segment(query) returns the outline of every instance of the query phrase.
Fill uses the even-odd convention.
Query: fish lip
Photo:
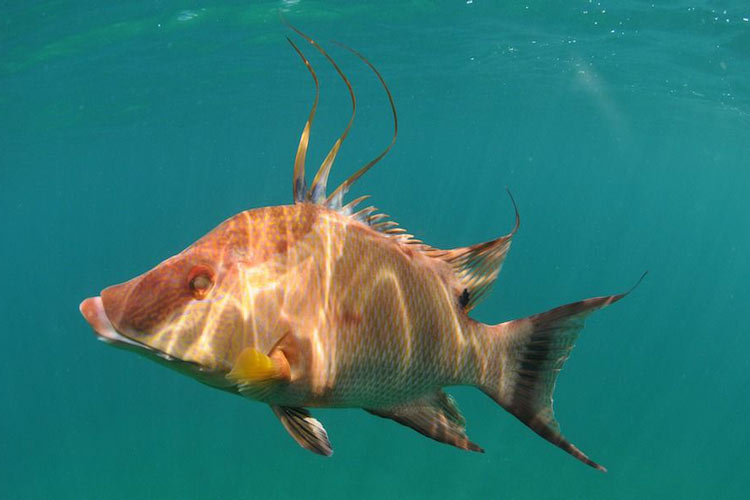
[[[96,334],[97,339],[109,344],[124,346],[131,346],[151,352],[157,351],[146,345],[131,339],[119,333],[114,327],[111,321],[107,316],[100,296],[96,296],[85,299],[79,306],[79,310]]]
[[[210,371],[193,362],[183,360],[125,336],[117,331],[106,314],[101,297],[97,296],[83,300],[79,306],[79,310],[94,331],[98,340],[122,349],[134,351],[158,362],[166,363],[171,366],[179,366],[199,375],[206,377],[211,375]],[[220,387],[225,386],[207,378],[205,382]],[[225,381],[223,374],[218,380]]]
[[[132,339],[118,332],[106,314],[101,296],[96,296],[83,300],[79,306],[80,311],[86,320],[95,332],[97,339],[111,345],[128,350],[139,352],[148,356],[168,362],[183,361],[164,352]]]

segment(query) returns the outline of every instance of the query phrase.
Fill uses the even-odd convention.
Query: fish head
[[[298,279],[299,266],[289,265],[294,262],[310,262],[299,251],[307,240],[318,209],[302,205],[269,207],[243,212],[227,220],[186,249],[143,274],[123,283],[105,288],[100,295],[85,299],[79,309],[100,340],[160,361],[167,361],[182,372],[184,366],[191,372],[216,373],[229,371],[242,348],[252,346],[265,352],[289,329],[287,311],[301,308],[307,286]]]
[[[189,364],[201,371],[214,371],[228,368],[238,336],[245,335],[248,311],[246,305],[247,290],[241,276],[256,267],[254,245],[245,226],[251,221],[239,214],[213,230],[184,251],[166,260],[143,274],[123,283],[107,287],[97,296],[85,299],[80,305],[81,312],[100,340],[157,360],[178,364]]]

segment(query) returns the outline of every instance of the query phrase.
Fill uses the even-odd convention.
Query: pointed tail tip
[[[520,216],[516,202],[511,191],[507,185],[506,185],[505,189],[510,199],[514,209],[515,215],[515,224],[510,234],[512,237],[516,233],[520,226]]]
[[[474,443],[469,441],[467,444],[466,449],[469,451],[476,452],[482,454],[486,453],[485,452],[484,448]]]
[[[626,296],[636,289],[641,283],[648,274],[650,272],[647,270],[642,273],[642,274],[635,284],[628,290],[622,294],[623,297]]]
[[[563,447],[564,450],[572,455],[580,461],[589,466],[595,469],[604,473],[608,472],[607,468],[592,460],[588,456],[582,452],[576,447],[570,443],[570,448]]]
[[[578,448],[563,437],[560,434],[558,442],[552,442],[581,462],[599,471],[606,473],[607,468],[592,460]],[[543,437],[547,437],[542,433],[541,433],[532,427],[532,429]]]
[[[634,285],[624,292],[614,295],[610,296],[604,305],[606,306],[619,301],[627,296],[637,288],[648,274],[649,272],[647,269],[640,277]]]

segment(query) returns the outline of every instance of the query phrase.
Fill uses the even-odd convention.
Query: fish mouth
[[[112,323],[106,314],[102,300],[100,296],[96,296],[88,298],[81,302],[79,309],[86,320],[95,332],[97,339],[106,343],[124,347],[129,347],[156,353],[157,351],[146,345],[131,339],[119,333],[114,327]]]
[[[230,385],[224,377],[224,372],[214,373],[214,370],[208,369],[194,362],[180,359],[148,345],[132,339],[118,332],[107,315],[101,297],[96,296],[83,300],[79,306],[80,311],[95,333],[98,340],[122,349],[136,352],[148,358],[182,372],[193,376],[205,383],[223,389]]]

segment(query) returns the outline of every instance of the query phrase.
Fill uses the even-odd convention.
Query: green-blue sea
[[[377,1],[120,1],[0,1],[0,361],[0,499],[673,499],[746,499],[750,488],[750,378],[748,309],[750,298],[750,3],[738,0]],[[333,186],[386,148],[394,127],[385,91],[366,64],[331,41],[340,41],[364,54],[382,72],[398,108],[399,136],[391,153],[355,185],[349,199],[364,194],[417,237],[437,247],[450,248],[492,239],[511,230],[514,212],[504,188],[509,187],[520,209],[521,227],[492,294],[471,315],[487,324],[522,317],[579,299],[626,291],[646,269],[649,274],[631,296],[590,317],[556,385],[555,412],[565,436],[610,471],[599,473],[546,442],[475,388],[449,388],[467,418],[467,432],[487,453],[469,453],[431,441],[409,429],[357,409],[315,410],[336,451],[327,459],[297,447],[267,406],[209,388],[137,355],[99,343],[77,309],[81,300],[145,271],[189,245],[225,219],[245,209],[291,203],[294,154],[315,93],[310,75],[285,38],[291,36],[308,56],[321,81],[321,96],[308,154],[308,180],[346,124],[351,111],[347,88],[324,58],[282,22],[279,14],[327,48],[353,83],[358,105],[355,122],[333,168]]]

